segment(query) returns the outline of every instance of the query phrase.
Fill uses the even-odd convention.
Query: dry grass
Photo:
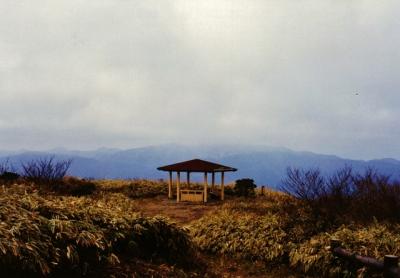
[[[111,268],[115,265],[120,265],[120,258],[150,262],[172,266],[176,264],[183,266],[188,265],[189,260],[191,267],[196,259],[194,250],[189,237],[185,229],[162,217],[144,217],[138,212],[134,201],[119,193],[86,197],[60,196],[48,194],[43,195],[32,186],[20,185],[14,185],[8,188],[4,187],[0,192],[0,274],[4,277],[21,276],[45,276],[52,275],[57,277],[62,275],[77,276],[90,273],[99,275],[98,270]]]
[[[157,196],[149,198],[138,198],[130,199],[131,207],[146,216],[162,215],[186,227],[190,227],[202,218],[206,221],[223,210],[235,211],[248,214],[261,215],[273,209],[277,201],[284,199],[288,195],[265,188],[264,196],[259,196],[251,199],[237,198],[227,195],[225,202],[216,201],[212,201],[206,204],[185,202],[176,203],[176,199],[167,199],[167,192],[162,192]],[[219,277],[252,277],[256,278],[263,277],[281,278],[286,277],[299,277],[299,275],[292,272],[285,266],[271,268],[263,262],[252,262],[234,259],[230,256],[226,256],[206,254],[202,254],[202,259],[207,262],[208,268],[213,271],[207,275]],[[119,192],[124,192],[123,187],[129,185],[131,181],[114,181],[99,181],[104,186],[110,188],[117,188]],[[140,182],[145,185],[146,180],[136,180],[136,183]],[[203,184],[197,184],[197,187],[202,188]],[[175,273],[176,277],[180,277],[180,273]],[[151,181],[152,184],[158,181]],[[262,192],[257,192],[258,195]]]
[[[6,253],[0,254],[0,260],[3,266],[12,261],[11,268],[3,268],[6,274],[18,275],[14,270],[20,268],[20,275],[49,274],[55,277],[64,276],[76,276],[86,272],[87,277],[248,277],[260,277],[273,271],[259,265],[255,271],[250,263],[198,253],[191,263],[196,268],[186,269],[167,262],[170,255],[186,256],[185,252],[176,250],[162,255],[163,233],[177,229],[174,238],[199,219],[211,217],[224,207],[234,206],[236,200],[229,196],[227,202],[212,201],[207,204],[180,203],[167,199],[163,181],[128,180],[130,181],[92,181],[96,186],[96,190],[89,196],[61,196],[60,192],[42,191],[34,184],[7,185],[0,189],[0,198],[2,202],[2,221],[7,225],[0,232],[0,240],[3,244]],[[131,249],[130,240],[125,242],[124,238],[147,238],[146,234],[149,229],[152,234],[151,242],[142,243],[142,247]],[[144,249],[137,254],[137,250],[156,240],[158,233],[161,233],[156,253],[145,255],[153,247]],[[40,249],[31,254],[28,240]],[[96,259],[101,259],[102,266],[96,268]],[[18,244],[17,251],[13,254],[12,244]],[[140,225],[144,230],[131,231],[133,225],[137,230]],[[273,274],[269,277],[287,277],[284,275]],[[174,246],[179,248],[179,239]],[[114,243],[115,235],[118,235],[118,240]],[[69,178],[68,182],[73,183],[74,179]],[[203,268],[206,263],[212,267]],[[171,240],[170,234],[165,240]],[[157,233],[158,225],[161,230]],[[130,250],[136,250],[132,254]],[[22,227],[19,223],[24,223]]]
[[[0,190],[2,228],[0,232],[0,261],[4,265],[11,260],[17,267],[28,267],[28,271],[50,273],[56,278],[65,273],[64,268],[83,270],[85,263],[96,266],[96,258],[105,263],[87,277],[206,277],[301,277],[312,270],[318,275],[334,272],[340,275],[347,271],[348,264],[333,265],[330,255],[325,248],[331,234],[342,238],[344,246],[363,254],[381,257],[388,251],[398,254],[397,246],[400,239],[397,225],[396,232],[388,232],[389,227],[384,223],[375,223],[373,227],[347,226],[326,229],[310,216],[309,211],[297,200],[285,194],[266,189],[262,197],[259,193],[253,198],[238,198],[227,194],[225,203],[213,200],[207,204],[197,203],[176,202],[167,198],[167,184],[160,180],[102,180],[93,182],[97,190],[86,196],[63,196],[58,192],[40,191],[32,184],[9,185]],[[174,264],[185,255],[190,262],[190,269]],[[32,239],[36,245],[47,247],[34,254],[29,250]],[[191,257],[179,248],[192,247],[195,254]],[[142,238],[144,242],[139,249],[134,241]],[[18,245],[17,253],[13,255],[13,242]],[[70,261],[76,255],[80,257],[80,262]],[[169,248],[171,237],[173,242],[171,252],[165,250]],[[1,253],[2,243],[6,248],[6,255]],[[353,275],[357,269],[353,268],[349,275]],[[112,243],[116,237],[119,244]],[[57,262],[50,266],[48,262]],[[371,233],[376,236],[367,237]]]

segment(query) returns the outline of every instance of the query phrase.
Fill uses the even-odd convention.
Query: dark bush
[[[283,181],[281,188],[281,190],[305,203],[311,210],[310,211],[314,217],[326,219],[330,222],[334,223],[337,217],[348,211],[353,198],[354,187],[353,184],[352,170],[350,167],[346,167],[327,177],[323,177],[319,169],[315,169],[307,170],[291,168],[287,168],[287,177]]]
[[[236,180],[233,191],[236,196],[246,197],[255,196],[255,190],[253,190],[257,187],[253,179],[245,178],[246,179],[242,179]]]
[[[21,164],[24,178],[26,179],[42,185],[52,185],[57,182],[60,182],[65,176],[73,160],[67,160],[55,161],[54,156],[46,158],[41,158],[24,163]]]
[[[235,185],[228,185],[224,187],[224,191],[225,195],[233,196],[235,195],[234,186]],[[219,199],[219,195],[218,198],[216,199]]]
[[[0,182],[7,184],[17,181],[20,176],[16,171],[12,164],[10,163],[9,159],[3,160],[5,161],[0,162]]]
[[[89,195],[93,193],[96,189],[96,185],[92,182],[85,179],[81,179],[74,177],[66,177],[59,183],[55,186],[53,186],[53,190],[54,190],[58,193],[65,195],[80,196]]]
[[[307,170],[288,168],[287,173],[287,178],[283,180],[281,190],[298,199],[308,206],[313,216],[319,219],[323,219],[327,224],[338,224],[349,221],[355,221],[368,222],[374,219],[383,220],[396,221],[400,220],[400,183],[396,181],[391,181],[389,176],[379,174],[376,170],[368,169],[362,174],[353,174],[351,167],[346,167],[327,177],[323,177],[318,169]]]
[[[400,220],[400,182],[396,181],[391,181],[389,176],[379,174],[375,169],[368,169],[362,174],[353,175],[353,181],[355,189],[352,195],[352,210],[362,219],[366,221],[371,220],[372,216],[380,220]]]
[[[6,182],[7,183],[15,181],[20,177],[20,175],[14,172],[10,172],[6,171],[7,172],[3,172],[0,176],[0,181]]]
[[[0,175],[2,175],[6,172],[14,172],[16,171],[12,164],[11,164],[9,159],[8,158],[6,159],[1,162],[0,163]]]

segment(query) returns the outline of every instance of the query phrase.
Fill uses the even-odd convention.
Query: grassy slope
[[[84,274],[91,276],[108,276],[110,269],[127,269],[133,273],[138,271],[144,275],[148,272],[150,277],[152,272],[165,273],[179,273],[184,269],[192,264],[196,257],[191,241],[185,229],[160,216],[154,217],[145,217],[139,213],[134,201],[120,193],[109,193],[105,194],[101,191],[87,197],[60,196],[49,193],[44,194],[37,191],[35,186],[19,185],[14,185],[8,188],[3,187],[0,193],[0,216],[1,220],[0,231],[0,271],[2,275],[55,275],[79,276]],[[200,264],[198,269],[194,269],[193,275],[202,271]]]
[[[226,202],[211,202],[206,205],[182,203],[178,204],[166,198],[166,184],[161,181],[133,180],[129,181],[104,180],[95,182],[97,189],[94,193],[85,197],[62,196],[51,193],[38,192],[35,186],[24,185],[4,187],[1,191],[0,261],[3,266],[19,266],[29,272],[50,273],[56,276],[86,272],[91,276],[106,277],[113,275],[127,278],[131,274],[150,277],[289,277],[300,277],[305,274],[341,276],[346,275],[350,277],[356,273],[356,268],[334,259],[326,248],[330,237],[339,237],[347,248],[362,254],[380,258],[389,253],[400,255],[399,226],[376,223],[364,227],[352,225],[324,229],[318,221],[309,217],[307,211],[294,200],[283,194],[271,191],[265,196],[247,200],[229,197]],[[360,273],[372,274],[361,268]],[[154,217],[160,215],[167,218]]]

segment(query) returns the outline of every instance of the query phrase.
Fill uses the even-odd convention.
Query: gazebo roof
[[[237,171],[237,169],[219,164],[199,159],[192,159],[194,160],[190,160],[160,167],[156,168],[159,170],[163,171],[182,172],[218,172]]]

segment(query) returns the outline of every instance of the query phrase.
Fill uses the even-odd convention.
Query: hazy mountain
[[[167,174],[156,170],[159,166],[196,158],[208,160],[238,168],[237,172],[227,174],[227,180],[234,180],[238,178],[248,177],[252,178],[260,185],[264,184],[274,186],[278,185],[284,176],[287,167],[319,168],[325,173],[330,173],[346,165],[350,165],[357,171],[362,171],[368,167],[372,167],[395,178],[400,178],[400,161],[393,159],[384,159],[367,161],[346,159],[331,155],[325,155],[308,152],[298,152],[287,149],[264,146],[222,145],[188,146],[187,145],[170,144],[164,145],[144,147],[125,150],[104,148],[92,151],[74,151],[63,149],[56,149],[46,152],[36,152],[6,153],[0,160],[4,160],[8,156],[13,165],[18,169],[21,163],[44,156],[55,155],[57,159],[73,158],[73,163],[70,169],[70,174],[83,177],[104,178],[132,178],[136,177],[153,178],[166,178]],[[194,179],[201,179],[201,174],[193,175]]]

